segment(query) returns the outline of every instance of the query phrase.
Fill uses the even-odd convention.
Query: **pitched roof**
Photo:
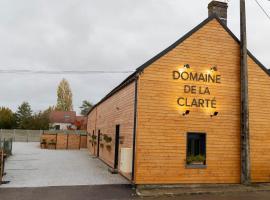
[[[129,76],[122,82],[103,98],[96,104],[92,107],[92,108],[88,113],[88,114],[95,108],[100,104],[117,92],[127,85],[132,82],[137,78],[138,74],[157,60],[172,50],[188,38],[200,29],[209,22],[215,19],[220,23],[223,28],[227,31],[236,42],[240,45],[240,41],[232,32],[219,18],[215,13],[214,15],[210,16],[190,31],[170,46],[152,58],[136,69],[136,71]],[[248,54],[254,61],[264,72],[270,76],[270,69],[268,69],[249,51],[248,50]]]
[[[50,123],[74,123],[76,119],[76,112],[74,111],[52,111],[49,116],[49,119]]]

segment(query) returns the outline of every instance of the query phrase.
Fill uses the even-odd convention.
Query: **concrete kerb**
[[[171,196],[185,196],[192,195],[213,194],[238,193],[247,192],[259,192],[270,191],[270,184],[266,183],[264,184],[252,184],[248,185],[232,184],[215,184],[193,185],[137,185],[136,188],[136,194],[140,197],[150,197]]]

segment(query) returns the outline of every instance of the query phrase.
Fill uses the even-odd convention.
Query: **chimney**
[[[227,24],[227,13],[228,3],[227,5],[226,1],[220,1],[215,0],[211,1],[208,5],[208,15],[211,16],[211,15],[216,14],[226,26]]]

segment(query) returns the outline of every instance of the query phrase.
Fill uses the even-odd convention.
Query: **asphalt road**
[[[104,200],[112,200],[110,199],[121,200],[132,199],[132,190],[131,186],[127,185],[100,185],[98,186],[67,186],[51,187],[29,188],[0,188],[0,199],[3,200]]]
[[[135,199],[140,200],[141,198],[134,196],[134,190],[132,190],[131,186],[125,185],[101,185],[97,186],[69,186],[53,187],[31,188],[0,188],[0,199],[3,200],[126,200]],[[144,198],[142,199],[149,200],[255,200],[270,200],[270,192],[258,192],[256,193],[243,193],[211,195],[193,195],[189,196],[167,197],[162,197]]]

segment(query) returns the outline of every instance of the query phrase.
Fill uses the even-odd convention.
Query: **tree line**
[[[67,80],[63,79],[60,83],[57,90],[57,102],[56,106],[49,107],[49,108],[43,111],[33,112],[32,108],[28,102],[23,102],[17,109],[14,113],[10,108],[6,107],[0,107],[0,129],[17,129],[40,130],[48,130],[50,125],[49,116],[50,112],[55,110],[60,111],[73,111],[72,97],[72,93],[69,84]],[[84,100],[80,109],[82,115],[86,116],[89,111],[92,107],[92,105],[88,100]]]

